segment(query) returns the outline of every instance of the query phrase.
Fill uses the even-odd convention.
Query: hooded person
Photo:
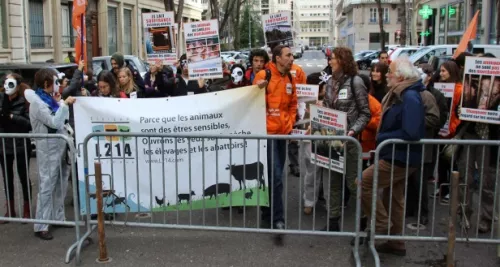
[[[64,201],[73,155],[67,153],[67,142],[59,138],[44,138],[42,139],[35,139],[36,143],[36,151],[39,180],[39,190],[37,198],[36,220],[51,220],[64,221]],[[73,104],[76,99],[70,96],[64,100],[61,99],[61,95],[54,92],[58,92],[59,82],[56,72],[53,69],[45,68],[38,71],[35,75],[35,80],[36,90],[29,89],[25,90],[25,98],[30,104],[29,115],[33,134],[59,134],[72,135],[72,129],[67,122],[69,118],[69,106]],[[45,240],[51,240],[53,237],[49,231],[49,225],[37,223],[34,227],[35,236]]]
[[[138,70],[137,70],[132,66],[128,64],[126,64],[124,56],[119,52],[115,52],[111,57],[111,64],[113,72],[115,76],[116,80],[118,80],[118,75],[120,71],[121,68],[125,67],[129,69],[130,69],[133,78],[136,85],[140,88],[145,88],[145,83]],[[136,97],[140,98],[144,98],[144,92],[137,92],[138,96]]]

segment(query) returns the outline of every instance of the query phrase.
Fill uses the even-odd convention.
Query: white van
[[[455,52],[458,45],[433,45],[424,47],[419,50],[410,57],[413,64],[418,65],[423,64],[428,62],[431,56],[440,56],[445,55],[452,56]],[[500,45],[494,45],[474,44],[472,54],[478,54],[491,53],[500,59]]]

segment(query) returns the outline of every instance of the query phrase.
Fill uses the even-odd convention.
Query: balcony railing
[[[30,35],[31,48],[34,49],[43,49],[52,48],[52,36],[32,35]]]
[[[303,28],[302,27],[301,32],[329,32],[329,29],[327,28]]]
[[[69,36],[62,36],[62,47],[65,48],[73,48],[75,43],[75,37]]]

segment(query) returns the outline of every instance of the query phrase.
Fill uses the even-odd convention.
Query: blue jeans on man
[[[262,221],[266,224],[272,225],[275,228],[279,229],[284,228],[283,195],[283,169],[286,158],[286,148],[287,144],[286,140],[267,140],[267,163],[269,187],[267,189],[269,196],[269,207],[262,207]]]

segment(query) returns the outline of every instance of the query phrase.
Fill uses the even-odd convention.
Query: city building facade
[[[0,5],[0,63],[11,62],[44,62],[51,59],[57,62],[62,62],[68,53],[74,51],[75,35],[71,22],[73,1],[64,0],[1,0]],[[88,46],[92,46],[92,56],[107,55],[119,51],[125,54],[136,55],[144,58],[142,18],[142,13],[153,12],[160,12],[165,10],[163,0],[88,0],[86,17],[87,31]],[[184,0],[183,22],[200,21],[202,16],[204,0]]]
[[[378,10],[377,6],[373,0],[340,0],[335,7],[336,17],[336,23],[338,26],[338,38],[337,45],[342,45],[347,46],[356,51],[375,49],[380,49],[381,36],[380,31]],[[386,44],[396,44],[400,42],[399,38],[401,25],[401,16],[398,15],[402,7],[399,0],[382,0],[384,35]]]
[[[300,27],[300,39],[305,45],[312,46],[320,46],[332,44],[333,40],[331,40],[331,34],[334,30],[334,27],[331,14],[333,7],[332,1],[328,0],[296,0],[298,3]]]

